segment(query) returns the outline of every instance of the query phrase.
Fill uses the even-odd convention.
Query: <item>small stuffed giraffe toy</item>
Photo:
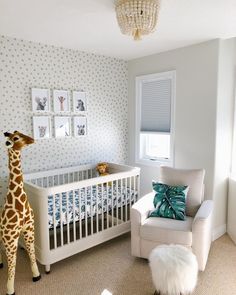
[[[26,249],[31,261],[31,267],[33,275],[33,282],[40,280],[41,276],[38,269],[35,256],[34,239],[34,218],[33,211],[29,204],[23,185],[23,176],[21,166],[21,149],[30,144],[34,143],[34,139],[19,132],[15,131],[14,133],[5,132],[4,135],[7,139],[5,144],[8,149],[9,163],[9,170],[10,170],[8,191],[2,213],[0,220],[0,240],[1,238],[6,251],[8,267],[7,295],[11,295],[15,294],[14,289],[15,270],[18,240],[22,233],[25,243]],[[3,267],[1,253],[0,255],[0,267]]]

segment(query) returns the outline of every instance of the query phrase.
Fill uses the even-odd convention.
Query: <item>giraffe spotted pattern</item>
[[[8,191],[0,220],[0,241],[1,239],[6,251],[8,266],[8,271],[7,294],[14,294],[14,284],[16,260],[18,242],[20,235],[23,235],[25,244],[31,263],[31,267],[33,275],[33,281],[36,281],[40,279],[40,274],[36,263],[34,243],[34,218],[33,211],[28,201],[27,196],[24,190],[22,169],[21,168],[21,149],[26,145],[33,143],[33,139],[16,131],[12,134],[8,133],[3,134],[7,137],[6,146],[8,147],[9,165],[9,172],[10,170]],[[2,258],[0,253],[0,266],[2,266]]]

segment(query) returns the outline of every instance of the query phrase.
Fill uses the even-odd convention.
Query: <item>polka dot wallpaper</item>
[[[53,89],[57,89],[86,91],[87,101],[88,136],[84,137],[56,138],[37,140],[35,144],[24,149],[22,153],[22,163],[24,172],[38,171],[101,161],[110,161],[124,164],[127,160],[127,152],[128,114],[127,109],[128,101],[127,63],[123,60],[67,49],[0,36],[0,157],[0,185],[2,186],[0,200],[5,194],[8,172],[7,163],[8,159],[3,132],[18,130],[33,137],[32,115],[31,88],[51,88],[51,101],[52,99]],[[50,113],[52,125],[55,113]],[[73,117],[75,113],[68,114]]]

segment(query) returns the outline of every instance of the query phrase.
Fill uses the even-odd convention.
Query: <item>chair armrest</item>
[[[144,196],[140,199],[132,206],[131,211],[131,216],[135,217],[135,221],[139,224],[141,225],[146,218],[148,217],[149,211],[154,209],[153,200],[154,196],[154,192],[152,192]],[[132,217],[131,220],[132,222]]]
[[[193,239],[192,244],[193,253],[196,255],[198,262],[199,270],[204,271],[206,265],[212,238],[212,219],[213,205],[213,201],[211,200],[205,200],[201,205],[201,206],[195,216],[193,221],[192,228]]]
[[[153,192],[146,195],[140,199],[132,206],[131,211],[131,253],[132,255],[137,257],[141,257],[141,242],[140,231],[140,227],[143,223],[145,219],[147,219],[149,211],[153,209],[154,208],[153,204],[154,192]]]
[[[194,218],[192,227],[194,228],[194,227],[198,226],[198,224],[205,222],[211,217],[213,210],[213,201],[211,200],[205,200],[207,201],[203,201],[203,203],[201,205]]]

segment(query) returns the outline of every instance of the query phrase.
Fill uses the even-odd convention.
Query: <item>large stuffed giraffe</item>
[[[10,170],[8,191],[0,220],[0,238],[1,238],[6,251],[8,266],[7,294],[10,295],[14,294],[14,284],[18,239],[22,233],[25,243],[26,249],[31,261],[31,267],[33,275],[33,282],[40,280],[41,276],[38,269],[35,256],[34,239],[34,218],[33,211],[29,204],[23,185],[23,176],[21,166],[21,149],[30,144],[34,143],[35,140],[15,130],[14,134],[6,132],[4,134],[7,139],[6,142],[6,147],[8,148],[9,164],[9,170]],[[3,267],[1,253],[0,255],[0,267]]]

